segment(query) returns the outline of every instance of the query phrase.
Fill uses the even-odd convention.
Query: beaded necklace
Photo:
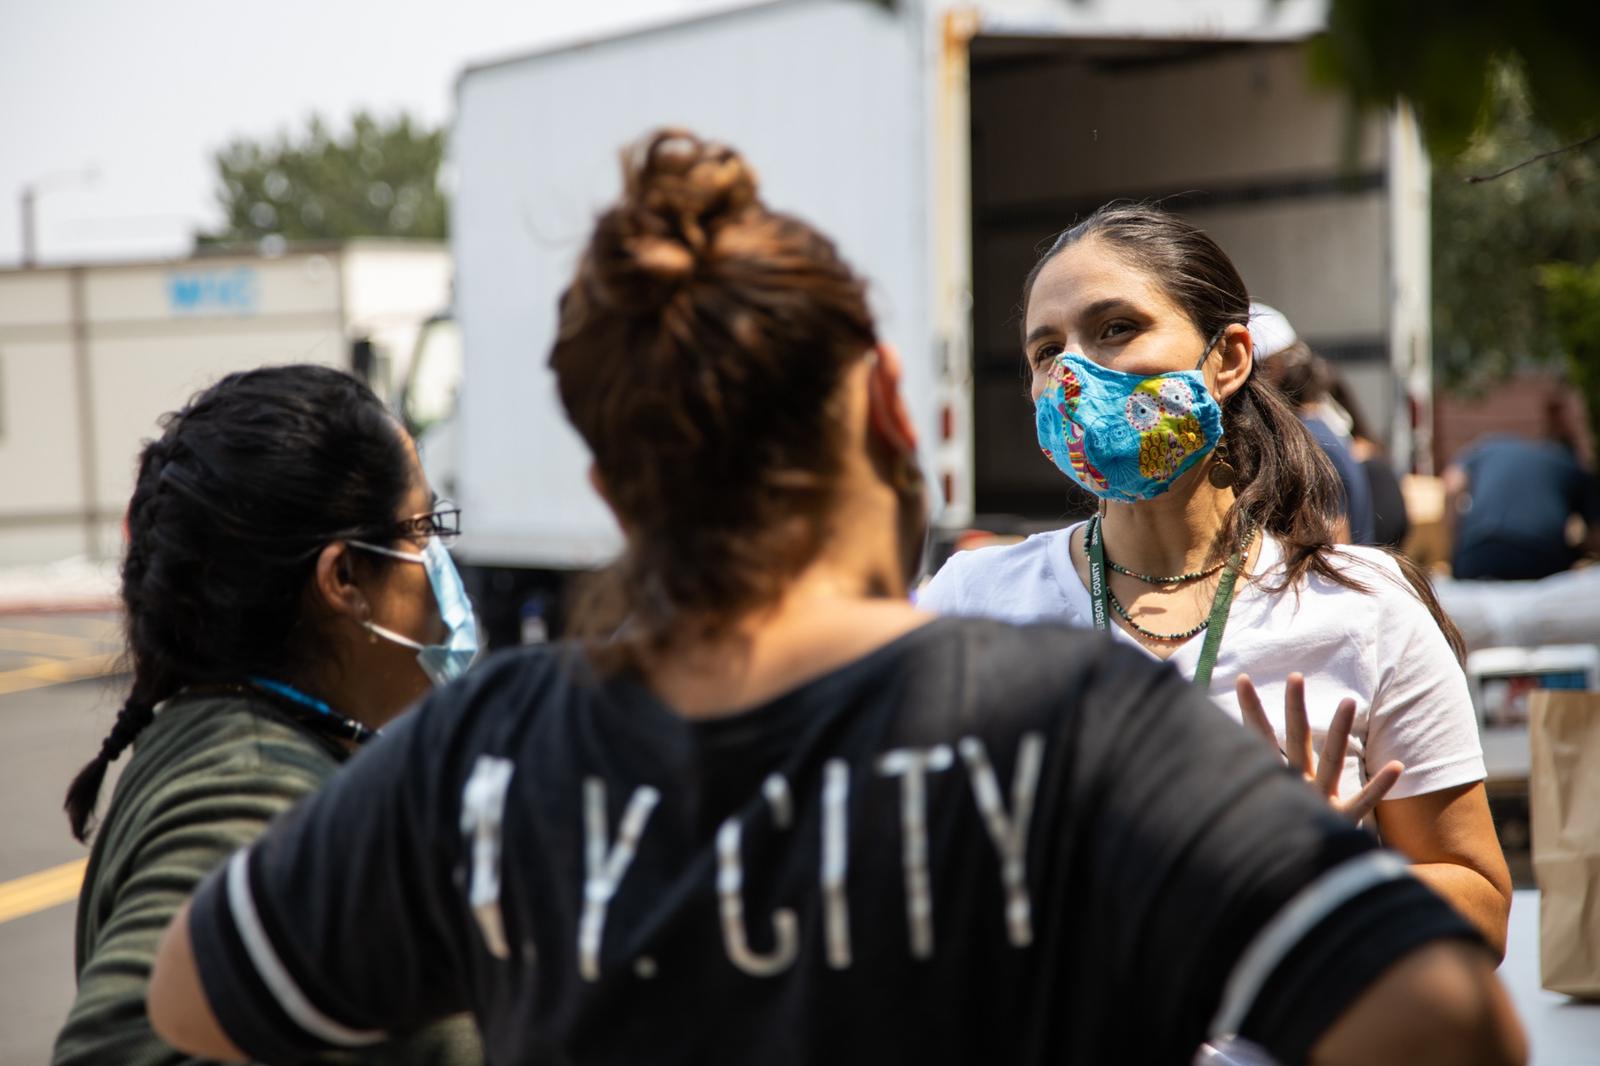
[[[1101,631],[1109,630],[1108,605],[1138,634],[1151,640],[1171,643],[1183,641],[1203,631],[1208,631],[1193,682],[1203,690],[1208,688],[1231,606],[1234,586],[1255,535],[1254,523],[1247,524],[1239,544],[1226,562],[1208,617],[1198,625],[1178,634],[1157,633],[1136,623],[1110,590],[1105,574],[1106,565],[1101,519],[1097,514],[1089,523],[1086,546],[1089,554],[1091,581],[1091,602],[1094,609],[1094,625]]]
[[[1169,591],[1175,589],[1184,584],[1208,577],[1218,572],[1226,563],[1225,559],[1206,569],[1170,576],[1155,576],[1143,574],[1124,567],[1107,558],[1106,566],[1115,573],[1133,578],[1144,583],[1162,587]]]

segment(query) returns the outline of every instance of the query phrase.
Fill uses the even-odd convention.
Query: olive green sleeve
[[[161,933],[204,876],[236,850],[257,838],[273,818],[322,785],[332,766],[320,752],[258,736],[239,738],[237,752],[208,751],[205,768],[190,766],[150,793],[120,826],[105,850],[98,849],[83,891],[97,894],[89,901],[102,915],[80,974],[77,995],[55,1045],[53,1064],[152,1066],[197,1062],[162,1043],[150,1029],[145,1010],[146,987]],[[358,1057],[341,1056],[329,1062],[437,1063],[466,1066],[482,1061],[475,1029],[462,1018]]]
[[[221,765],[179,774],[145,798],[129,814],[135,825],[107,825],[104,831],[116,833],[96,855],[83,889],[103,915],[79,977],[78,992],[55,1047],[54,1064],[118,1063],[135,1066],[192,1062],[156,1039],[144,1014],[146,987],[158,941],[164,929],[204,876],[235,850],[258,837],[274,817],[317,788],[327,771],[309,760],[271,764],[243,750]]]

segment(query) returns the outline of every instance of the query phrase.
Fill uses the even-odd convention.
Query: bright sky
[[[192,1],[132,2],[120,0],[0,3],[0,197],[0,267],[21,260],[20,190],[38,182],[36,245],[40,263],[183,254],[195,229],[217,224],[210,155],[235,135],[269,136],[284,128],[298,129],[313,111],[343,123],[356,108],[409,112],[433,123],[450,120],[455,78],[465,66],[619,28],[747,4],[748,0],[455,0],[442,4],[405,0],[280,0],[265,6]],[[97,171],[92,182],[80,177],[86,166]]]

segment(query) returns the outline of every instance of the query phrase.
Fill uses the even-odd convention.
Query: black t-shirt
[[[1373,506],[1374,545],[1400,548],[1411,529],[1402,485],[1388,459],[1381,455],[1375,455],[1361,461],[1360,465],[1367,478]]]
[[[1169,670],[1087,632],[943,618],[762,706],[719,720],[685,721],[632,680],[598,680],[570,646],[507,653],[437,694],[205,884],[195,899],[190,928],[207,997],[230,1039],[257,1059],[278,1063],[326,1046],[357,1045],[464,1008],[476,1013],[491,1063],[1187,1062],[1205,1036],[1237,1031],[1294,1062],[1381,969],[1425,941],[1473,934],[1366,833],[1335,816],[1270,753]]]

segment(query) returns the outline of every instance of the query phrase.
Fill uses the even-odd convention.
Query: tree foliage
[[[1479,131],[1461,153],[1435,162],[1432,187],[1435,366],[1447,383],[1483,384],[1528,363],[1559,357],[1567,339],[1555,327],[1541,282],[1540,265],[1553,262],[1587,264],[1600,259],[1600,142],[1584,150],[1557,153],[1489,181],[1469,182],[1468,177],[1495,173],[1568,143],[1536,116],[1534,101],[1517,64],[1501,63],[1493,73]]]
[[[217,197],[226,219],[222,230],[199,236],[203,243],[253,242],[275,236],[291,241],[377,236],[438,239],[447,234],[447,204],[438,180],[445,147],[445,130],[420,125],[404,114],[387,119],[358,111],[345,130],[335,132],[319,117],[312,117],[299,137],[283,133],[270,140],[235,139],[216,154]]]
[[[1508,60],[1520,63],[1526,78],[1528,100],[1543,125],[1568,144],[1600,131],[1600,66],[1596,61],[1596,42],[1600,42],[1600,5],[1591,0],[1385,0],[1331,0],[1327,31],[1314,42],[1313,68],[1323,80],[1342,87],[1357,106],[1386,108],[1403,98],[1415,109],[1435,158],[1450,158],[1464,150],[1492,107],[1497,64]]]
[[[1341,88],[1358,110],[1407,102],[1416,114],[1434,162],[1433,201],[1434,322],[1436,367],[1445,383],[1483,384],[1528,363],[1566,356],[1578,377],[1570,320],[1557,313],[1556,302],[1575,290],[1573,277],[1546,264],[1588,265],[1600,259],[1600,61],[1600,3],[1590,0],[1412,0],[1330,0],[1327,32],[1313,41],[1313,70],[1320,81]]]

